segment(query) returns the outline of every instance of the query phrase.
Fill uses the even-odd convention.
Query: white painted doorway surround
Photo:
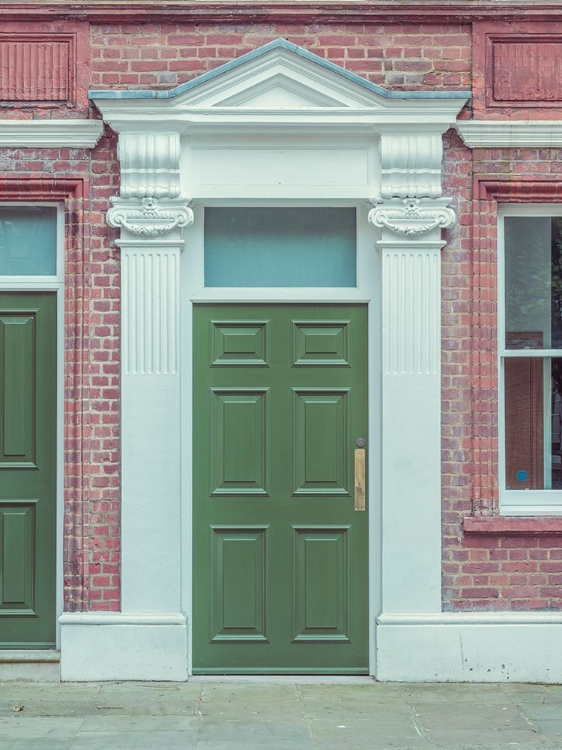
[[[97,91],[90,94],[106,121],[119,135],[121,190],[107,216],[110,224],[121,229],[122,298],[122,611],[118,613],[67,613],[61,618],[63,680],[131,679],[186,680],[190,662],[190,452],[189,448],[191,335],[186,309],[201,299],[225,301],[237,298],[202,286],[201,207],[212,205],[357,205],[360,243],[357,290],[340,290],[341,300],[371,303],[371,403],[381,405],[372,421],[373,462],[371,466],[371,671],[380,679],[395,679],[408,660],[396,650],[405,648],[384,616],[437,616],[441,611],[440,323],[440,276],[441,230],[456,219],[441,188],[442,134],[452,126],[469,95],[461,92],[389,92],[281,39],[170,91]],[[334,290],[319,290],[298,299],[335,301]],[[295,301],[295,290],[268,293],[268,299]],[[191,299],[182,299],[181,266],[186,276]],[[364,273],[381,276],[378,288]]]

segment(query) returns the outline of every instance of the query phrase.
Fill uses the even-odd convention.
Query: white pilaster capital
[[[437,229],[447,228],[453,224],[456,218],[455,213],[448,205],[450,201],[446,198],[431,199],[427,198],[407,198],[401,199],[393,198],[382,202],[369,211],[368,220],[374,226],[385,229],[396,235],[414,239],[428,234]]]
[[[135,198],[127,198],[115,197],[111,199],[112,205],[107,214],[107,220],[110,226],[123,229],[132,234],[144,238],[157,237],[171,232],[175,229],[193,225],[194,215],[192,210],[185,199],[158,199],[153,197]]]

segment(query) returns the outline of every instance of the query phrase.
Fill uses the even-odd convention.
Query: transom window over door
[[[503,368],[503,397],[501,405],[504,429],[501,510],[508,514],[562,514],[562,216],[547,215],[544,208],[541,215],[504,215],[503,220],[503,289],[503,303],[501,313],[500,349]]]
[[[0,277],[54,277],[57,273],[57,208],[53,206],[11,205],[5,204],[0,207]]]
[[[356,212],[354,208],[312,207],[223,207],[205,209],[205,287],[356,287]]]

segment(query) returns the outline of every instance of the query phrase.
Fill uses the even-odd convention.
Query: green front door
[[[356,501],[355,483],[361,484],[361,476],[355,476],[356,442],[367,438],[367,307],[363,305],[230,305],[196,305],[194,309],[194,538],[193,667],[197,673],[364,673],[368,672],[368,524],[359,493]],[[364,449],[358,448],[357,464],[360,475]]]
[[[55,603],[56,477],[56,295],[52,293],[0,293],[0,648],[46,648],[55,646],[56,607]]]

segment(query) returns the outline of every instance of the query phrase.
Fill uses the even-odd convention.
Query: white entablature
[[[419,216],[425,213],[422,225],[428,226],[425,204],[441,197],[442,134],[455,124],[458,113],[470,96],[467,92],[388,91],[281,38],[171,90],[116,91],[112,90],[89,92],[106,121],[119,135],[119,157],[122,169],[121,191],[109,215],[110,224],[147,237],[165,233],[190,222],[184,207],[191,201],[251,200],[337,200],[385,202],[396,219],[396,211],[407,210],[410,223],[415,214],[396,200],[419,199]],[[378,226],[394,227],[379,204],[371,216]],[[176,208],[178,212],[177,222],[169,217]]]

